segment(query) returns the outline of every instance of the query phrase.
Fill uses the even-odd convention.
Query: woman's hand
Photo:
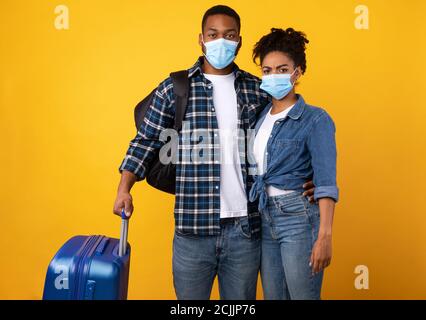
[[[319,198],[320,223],[318,237],[313,247],[311,256],[310,261],[310,265],[312,269],[313,274],[317,273],[321,271],[329,265],[331,261],[332,251],[332,226],[334,213],[335,201],[330,198]]]
[[[311,256],[310,261],[310,265],[312,269],[312,273],[315,274],[320,272],[324,269],[330,264],[332,255],[332,244],[331,235],[326,235],[322,236],[320,235],[314,245]]]

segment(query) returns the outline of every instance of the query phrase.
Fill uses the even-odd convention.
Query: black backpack
[[[159,150],[152,161],[149,168],[147,169],[146,178],[148,184],[157,189],[171,194],[175,194],[176,174],[176,165],[170,162],[169,164],[163,164],[159,159]],[[189,88],[189,81],[187,69],[182,71],[174,72],[170,74],[173,84],[173,90],[175,97],[175,107],[176,111],[174,121],[173,129],[179,132],[182,126],[186,108],[188,102]],[[137,104],[134,111],[135,124],[138,131],[142,123],[147,111],[151,105],[153,100],[153,97],[157,89],[154,89],[147,97]]]

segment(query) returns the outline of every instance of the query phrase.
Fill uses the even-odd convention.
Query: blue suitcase
[[[92,236],[76,236],[67,241],[56,254],[49,265],[44,287],[43,300],[127,300],[128,283],[130,262],[130,246],[127,242],[128,228],[128,221],[123,213],[120,240],[98,235]]]

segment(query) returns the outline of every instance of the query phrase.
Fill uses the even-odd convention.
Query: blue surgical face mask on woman
[[[262,82],[260,88],[265,91],[273,97],[278,100],[280,100],[287,96],[289,92],[293,89],[294,85],[291,81],[291,77],[293,76],[297,69],[295,69],[292,74],[274,74],[266,75],[262,77]]]
[[[214,68],[219,69],[223,69],[231,64],[234,60],[236,56],[236,52],[239,42],[223,39],[225,38],[221,38],[216,40],[210,41],[205,43],[203,39],[203,43],[206,49],[206,53],[204,54],[208,61]]]

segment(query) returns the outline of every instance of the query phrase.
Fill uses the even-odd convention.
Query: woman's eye
[[[215,36],[215,34],[209,34],[208,37],[210,38],[214,38]]]
[[[283,74],[287,73],[289,71],[286,69],[280,69],[279,72]]]

